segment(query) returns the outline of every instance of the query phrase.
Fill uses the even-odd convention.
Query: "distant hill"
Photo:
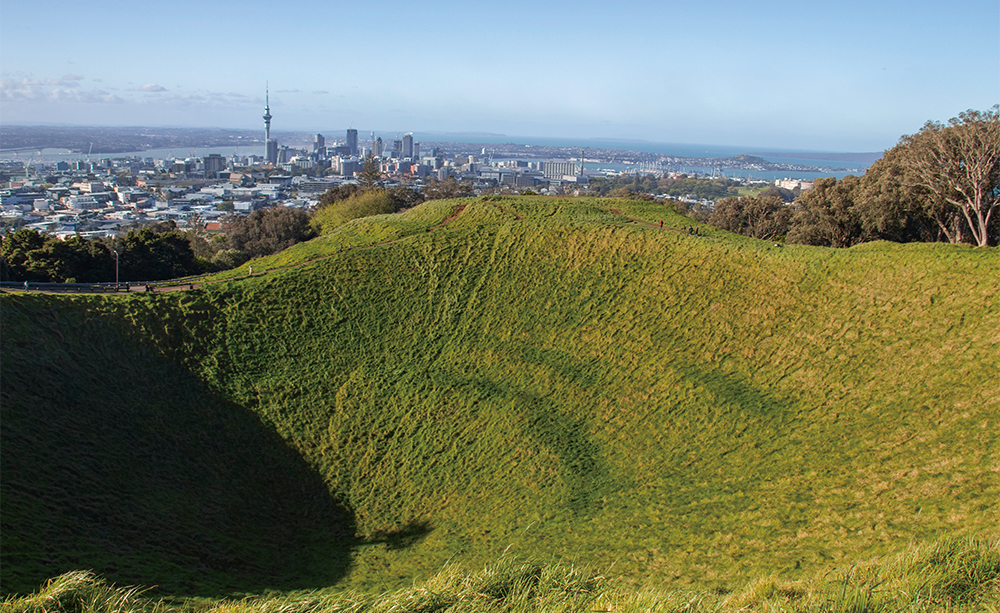
[[[883,152],[836,153],[810,152],[769,152],[765,153],[753,153],[749,155],[773,158],[789,158],[809,160],[837,161],[862,164],[869,166],[879,159],[883,156]]]
[[[253,264],[255,274],[184,292],[104,297],[2,296],[2,389],[0,510],[4,592],[34,591],[47,576],[85,567],[126,584],[160,585],[169,594],[200,595],[333,585],[379,591],[429,577],[449,561],[472,567],[509,554],[602,567],[644,583],[727,587],[764,572],[790,578],[816,575],[909,543],[947,536],[998,535],[996,461],[1000,415],[996,383],[1000,314],[996,299],[1000,262],[995,249],[947,245],[873,243],[842,250],[758,242],[705,227],[688,234],[692,221],[655,202],[521,197],[429,202],[399,215],[357,220],[336,232]]]
[[[68,149],[76,153],[105,154],[174,148],[181,149],[207,147],[244,147],[264,144],[261,130],[234,130],[203,128],[127,127],[60,126],[34,126],[2,125],[0,129],[0,140],[3,144],[3,151],[17,151],[38,150],[46,148]]]

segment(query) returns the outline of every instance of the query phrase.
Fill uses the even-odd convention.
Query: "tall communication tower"
[[[265,112],[263,116],[265,124],[265,163],[275,164],[277,160],[278,145],[276,141],[272,141],[270,134],[270,124],[272,117],[269,108],[269,91],[266,85],[266,93]]]

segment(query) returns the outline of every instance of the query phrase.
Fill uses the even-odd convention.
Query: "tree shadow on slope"
[[[388,550],[393,551],[406,549],[422,541],[433,529],[430,522],[422,520],[411,520],[398,529],[389,531],[377,530],[371,535],[358,541],[358,546],[384,544]]]
[[[601,506],[601,499],[613,485],[607,467],[603,461],[599,446],[587,436],[587,425],[585,420],[576,418],[568,414],[550,399],[531,390],[523,390],[489,379],[469,377],[454,377],[456,385],[472,387],[480,391],[483,397],[502,398],[506,400],[518,423],[528,436],[554,456],[558,462],[557,467],[566,488],[564,504],[574,515],[583,516],[598,511]]]
[[[73,569],[91,569],[116,583],[155,586],[160,593],[188,596],[218,596],[232,593],[315,588],[333,585],[347,573],[355,541],[353,513],[335,501],[317,473],[269,427],[252,412],[217,397],[187,371],[148,348],[125,338],[116,326],[84,313],[70,302],[41,298],[4,300],[1,341],[2,357],[0,479],[3,593],[33,592],[48,578]]]

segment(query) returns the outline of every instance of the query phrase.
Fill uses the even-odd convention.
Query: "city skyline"
[[[178,2],[168,12],[151,5],[114,2],[99,9],[58,0],[42,19],[23,4],[5,5],[0,26],[0,121],[6,124],[114,125],[255,128],[266,105],[274,115],[272,131],[326,132],[343,127],[384,134],[413,132],[464,133],[585,140],[602,138],[833,151],[879,151],[892,147],[903,134],[916,132],[927,120],[944,121],[969,108],[986,109],[1000,101],[1000,5],[982,0],[958,0],[945,11],[932,2],[846,2],[805,5],[782,1],[747,4],[718,0],[696,5],[631,1],[613,6],[555,2],[540,5],[517,1],[500,6],[442,2],[432,8],[406,4],[375,18],[360,6],[306,2],[287,12],[255,0],[237,7]]]

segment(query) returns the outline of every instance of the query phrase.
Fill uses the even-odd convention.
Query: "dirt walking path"
[[[457,206],[452,215],[447,218],[439,224],[435,226],[428,228],[427,232],[429,233],[444,227],[458,217],[465,209],[467,205],[463,204]]]
[[[665,227],[659,224],[627,216],[617,209],[612,208],[609,209],[612,214],[624,217],[630,221],[653,228],[671,231],[682,234],[688,234],[688,233],[676,228],[669,227]]]
[[[505,214],[509,214],[514,216],[515,220],[519,221],[523,218],[519,215],[511,211],[508,211],[496,203],[493,203],[495,207]]]

